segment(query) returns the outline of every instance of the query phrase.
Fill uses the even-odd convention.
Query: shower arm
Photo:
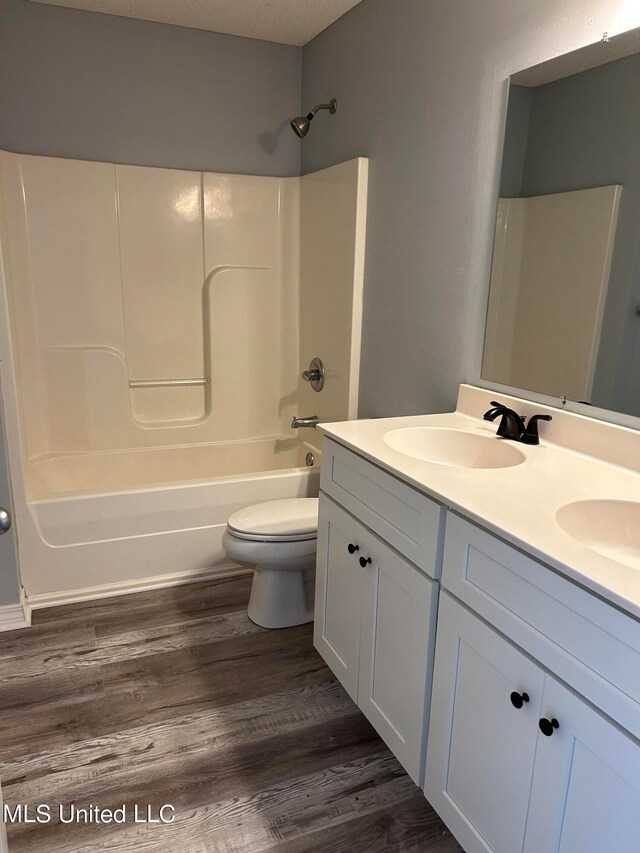
[[[331,115],[335,113],[337,108],[337,103],[336,99],[332,99],[330,103],[326,104],[320,104],[314,107],[312,111],[308,115],[307,113],[307,118],[310,120],[315,117],[315,114],[320,110],[326,109],[330,111]]]

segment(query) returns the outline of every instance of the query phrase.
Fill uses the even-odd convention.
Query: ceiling
[[[299,46],[304,45],[362,0],[31,0],[36,2],[201,29]]]

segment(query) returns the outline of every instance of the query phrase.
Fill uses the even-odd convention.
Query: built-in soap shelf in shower
[[[170,378],[129,380],[132,412],[135,420],[146,428],[154,428],[176,426],[184,426],[200,423],[210,415],[210,395],[209,391],[210,381],[208,377]]]
[[[204,380],[150,380],[140,384],[129,384],[129,392],[133,419],[138,424],[148,429],[176,426],[187,426],[200,423],[206,420],[211,411],[210,400],[209,379]]]

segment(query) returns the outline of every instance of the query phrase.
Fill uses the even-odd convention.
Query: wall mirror
[[[481,380],[632,416],[640,418],[640,32],[636,30],[520,72],[510,79]]]

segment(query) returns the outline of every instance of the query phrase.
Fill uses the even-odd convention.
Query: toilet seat
[[[271,501],[246,507],[231,515],[228,521],[228,532],[236,538],[250,541],[273,542],[293,542],[317,539],[318,509],[318,498],[299,498]]]

